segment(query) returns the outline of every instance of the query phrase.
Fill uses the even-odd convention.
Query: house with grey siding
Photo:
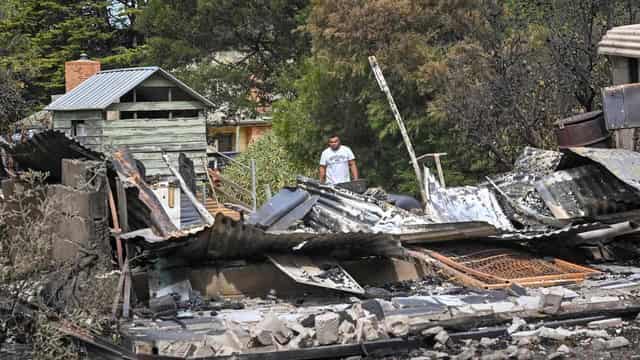
[[[204,174],[206,165],[206,129],[205,110],[214,106],[211,102],[166,71],[158,67],[140,67],[99,71],[93,74],[83,73],[84,69],[92,69],[90,60],[83,59],[66,64],[67,73],[71,76],[85,76],[65,94],[55,99],[45,110],[51,111],[53,116],[52,128],[65,133],[90,149],[106,153],[117,147],[126,146],[134,156],[144,164],[147,176],[166,177],[172,175],[161,156],[166,153],[177,169],[179,156],[182,152],[194,162],[196,174]]]

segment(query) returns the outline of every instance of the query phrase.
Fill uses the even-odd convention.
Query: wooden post
[[[251,183],[251,187],[252,201],[253,211],[257,211],[257,192],[256,173],[256,169],[255,160],[250,158]]]
[[[375,56],[369,56],[369,60],[372,70],[381,89],[385,93],[390,106],[399,128],[404,141],[412,163],[420,191],[423,203],[426,207],[428,200],[422,181],[422,175],[414,150],[413,146],[399,111],[389,88],[378,64]]]
[[[118,202],[117,206],[118,210],[119,217],[121,230],[123,232],[129,232],[128,219],[127,202],[125,189],[120,179],[116,178],[115,182],[116,184],[116,191]]]
[[[430,194],[429,183],[430,171],[428,167],[427,166],[423,166],[423,171],[424,177],[423,179],[424,189],[428,202],[430,201]]]
[[[133,90],[133,102],[136,103],[137,101],[137,93],[135,87]],[[134,119],[137,119],[137,111],[134,111],[133,116]]]
[[[118,310],[119,303],[122,296],[125,280],[125,274],[128,269],[128,260],[125,260],[124,264],[121,268],[121,272],[118,283],[117,287],[117,291],[115,295],[112,307],[112,316],[115,320],[117,318]]]
[[[168,101],[171,102],[172,102],[172,89],[170,86],[168,89]],[[168,116],[168,117],[170,121],[173,117],[173,115],[172,111],[169,111]]]
[[[123,265],[123,252],[122,243],[120,237],[121,230],[116,209],[116,206],[112,190],[110,187],[108,180],[106,183],[108,192],[108,200],[111,214],[113,221],[114,226],[113,231],[116,243],[117,254],[118,258],[118,264],[121,270]]]
[[[240,152],[240,126],[238,125],[236,125],[235,143],[235,150],[236,152]]]
[[[131,292],[132,282],[130,270],[127,259],[126,266],[123,267],[124,278],[123,297],[123,303],[122,314],[125,319],[129,318],[130,309],[131,303]]]

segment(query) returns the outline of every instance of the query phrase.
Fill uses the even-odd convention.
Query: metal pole
[[[270,185],[269,184],[265,184],[264,187],[267,200],[272,198],[272,194]]]
[[[426,205],[428,201],[428,198],[425,191],[420,168],[415,154],[414,149],[403,121],[389,88],[378,64],[375,56],[369,56],[369,60],[372,70],[381,89],[386,95],[388,101],[401,133],[411,160],[416,176],[422,199],[426,210]]]
[[[433,157],[435,162],[439,179],[439,182],[442,188],[446,188],[444,177],[444,175],[441,164],[440,157],[443,156],[447,155],[447,153],[428,153],[417,157],[418,162],[419,161],[427,157]]]
[[[250,159],[251,181],[251,185],[252,201],[253,211],[257,211],[257,204],[256,183],[256,170],[255,161],[254,159]]]

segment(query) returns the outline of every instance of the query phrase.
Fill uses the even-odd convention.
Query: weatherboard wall
[[[140,160],[145,166],[147,176],[167,176],[171,174],[162,157],[162,153],[167,153],[173,165],[178,168],[178,156],[181,151],[194,162],[196,174],[204,174],[206,162],[206,128],[204,116],[179,118],[135,119],[128,119],[106,120],[106,113],[102,111],[55,111],[54,116],[54,129],[64,132],[92,150],[109,153],[115,147],[126,146],[136,159]]]

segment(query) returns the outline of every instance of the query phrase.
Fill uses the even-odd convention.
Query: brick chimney
[[[83,53],[78,60],[65,62],[65,82],[66,92],[70,91],[84,81],[101,70],[101,62],[89,60],[88,56]]]

